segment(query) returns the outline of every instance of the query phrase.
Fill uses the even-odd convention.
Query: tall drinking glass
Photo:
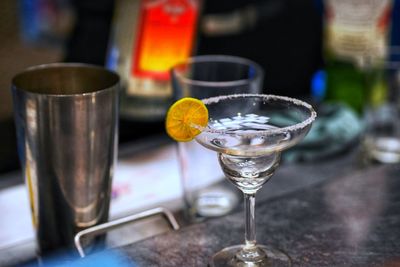
[[[212,257],[210,266],[291,266],[291,261],[287,254],[265,245],[257,245],[256,240],[255,215],[255,194],[270,178],[279,165],[282,151],[297,144],[308,132],[317,114],[310,105],[297,99],[279,96],[256,94],[237,94],[203,99],[209,113],[209,124],[204,128],[194,125],[193,127],[200,128],[201,132],[195,140],[205,147],[218,153],[219,163],[227,179],[244,193],[245,218],[245,243],[223,249]]]
[[[214,96],[243,93],[260,93],[262,87],[263,75],[263,69],[256,63],[250,60],[240,57],[221,55],[205,55],[190,58],[186,61],[172,68],[171,73],[173,88],[178,97],[192,97],[200,99]],[[219,216],[226,214],[236,207],[239,199],[239,193],[224,182],[222,171],[210,173],[207,169],[199,169],[198,165],[214,167],[213,169],[219,170],[218,164],[215,160],[215,156],[213,152],[206,149],[194,141],[178,143],[178,154],[182,183],[184,194],[185,209],[187,217],[190,221],[199,221],[208,217]]]
[[[368,83],[368,97],[365,109],[364,118],[366,128],[364,134],[364,151],[363,155],[368,160],[376,161],[382,163],[400,163],[400,47],[389,47],[388,52],[387,59],[381,61],[370,67],[367,83]]]

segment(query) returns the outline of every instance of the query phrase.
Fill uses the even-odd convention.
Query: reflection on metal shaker
[[[111,184],[117,152],[118,130],[118,115],[119,75],[102,68],[86,64],[64,63],[58,63],[33,67],[15,76],[12,82],[12,89],[15,121],[17,130],[19,156],[28,189],[33,221],[40,254],[62,248],[73,248],[73,239],[75,234],[82,229],[107,221],[109,211]]]

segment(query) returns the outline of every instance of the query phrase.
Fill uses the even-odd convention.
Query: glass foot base
[[[259,245],[257,246],[260,252],[261,257],[257,257],[254,261],[244,261],[238,258],[237,254],[243,247],[243,245],[236,245],[224,249],[215,254],[211,259],[209,263],[209,267],[289,267],[293,265],[289,256],[283,252],[264,245]]]

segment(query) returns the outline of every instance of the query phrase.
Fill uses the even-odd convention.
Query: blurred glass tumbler
[[[371,100],[365,112],[365,120],[366,128],[364,140],[364,145],[366,152],[366,156],[370,159],[382,163],[396,163],[400,162],[400,90],[400,50],[396,51],[389,51],[389,59],[381,64],[380,71],[373,72],[370,78],[370,96]]]
[[[199,99],[222,95],[248,93],[261,93],[264,72],[260,65],[248,59],[233,56],[219,55],[204,55],[190,58],[186,61],[173,67],[171,71],[171,79],[174,92],[179,98],[186,97],[193,97]],[[194,141],[189,142],[178,142],[178,154],[185,205],[185,210],[187,217],[190,221],[200,221],[208,217],[222,216],[232,211],[237,205],[240,199],[239,192],[233,187],[229,185],[215,159],[216,153],[203,147]]]
[[[12,91],[20,161],[29,195],[33,223],[36,233],[39,255],[58,249],[72,249],[74,236],[78,231],[108,220],[113,169],[117,154],[118,130],[118,115],[119,75],[102,68],[90,65],[70,63],[57,63],[32,67],[14,77],[12,81]]]

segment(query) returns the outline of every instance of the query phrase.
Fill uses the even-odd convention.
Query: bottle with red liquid
[[[121,117],[130,120],[146,122],[163,122],[167,110],[174,99],[173,91],[170,82],[169,71],[172,66],[184,60],[193,54],[196,40],[197,26],[201,4],[200,0],[117,0],[116,4],[110,45],[108,50],[107,63],[108,68],[116,71],[121,77],[123,91],[121,95]]]

